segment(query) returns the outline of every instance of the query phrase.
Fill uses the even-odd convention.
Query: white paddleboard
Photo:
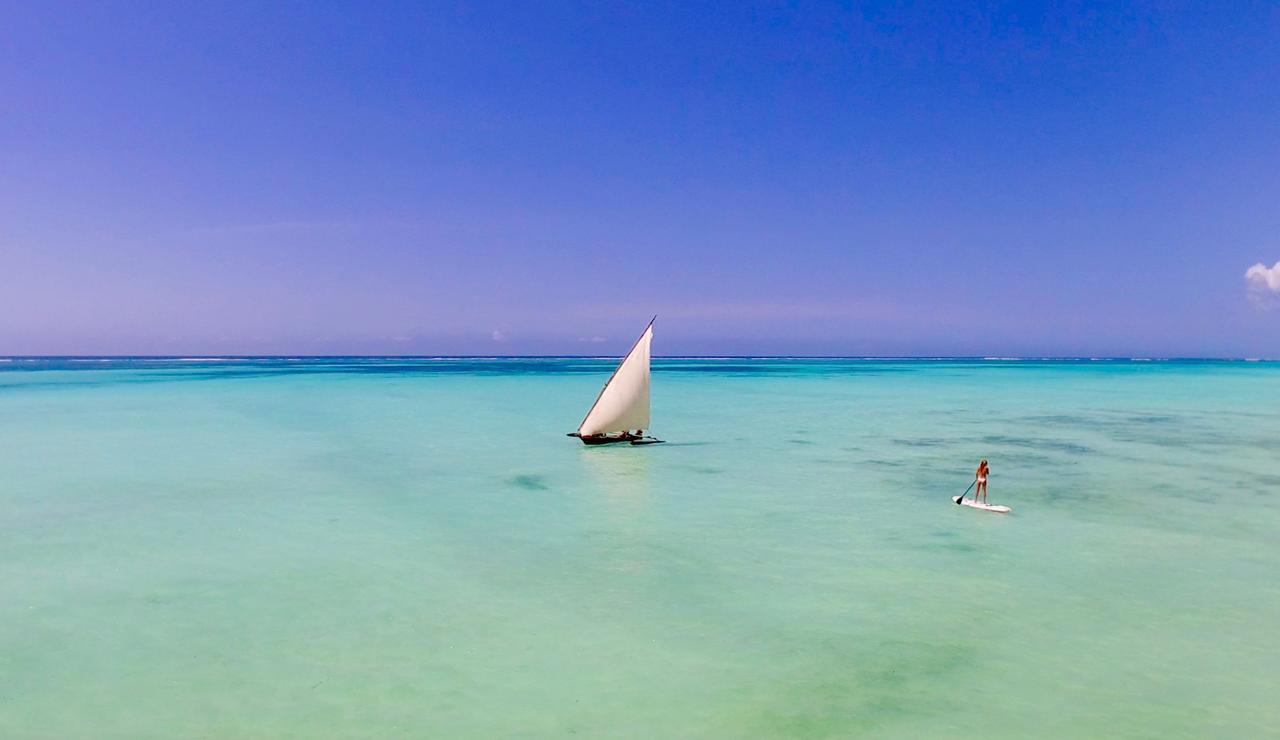
[[[1000,505],[991,505],[968,499],[961,500],[961,497],[953,497],[953,501],[964,506],[997,513],[1011,513],[1011,507]]]

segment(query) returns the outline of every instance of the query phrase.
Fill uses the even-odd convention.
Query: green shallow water
[[[1259,737],[1278,733],[1280,669],[1280,415],[1275,412],[1280,366],[1266,363],[996,362],[657,360],[654,373],[654,430],[668,445],[587,449],[563,434],[573,430],[611,368],[611,361],[547,359],[180,362],[17,361],[0,364],[0,737],[122,737],[656,736],[675,737]],[[990,501],[1015,508],[1005,517],[953,506],[980,456],[992,460]]]

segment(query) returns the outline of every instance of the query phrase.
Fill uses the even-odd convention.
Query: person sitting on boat
[[[986,503],[987,483],[987,479],[989,472],[988,460],[984,459],[980,461],[976,472],[976,488],[974,494],[974,500],[978,501],[980,493],[984,504]]]

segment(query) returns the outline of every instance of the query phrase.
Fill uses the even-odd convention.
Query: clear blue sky
[[[0,3],[0,354],[429,353],[620,353],[654,312],[658,354],[1052,354],[1280,356],[1280,304],[1264,279],[1246,282],[1246,269],[1280,261],[1280,4],[1242,0],[1226,3],[903,3],[318,3]]]

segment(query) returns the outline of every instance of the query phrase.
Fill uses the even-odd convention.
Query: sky
[[[620,354],[655,313],[655,354],[1187,356],[1280,357],[1280,6],[1272,2],[1180,3],[505,2],[37,3],[0,1],[0,354]]]

